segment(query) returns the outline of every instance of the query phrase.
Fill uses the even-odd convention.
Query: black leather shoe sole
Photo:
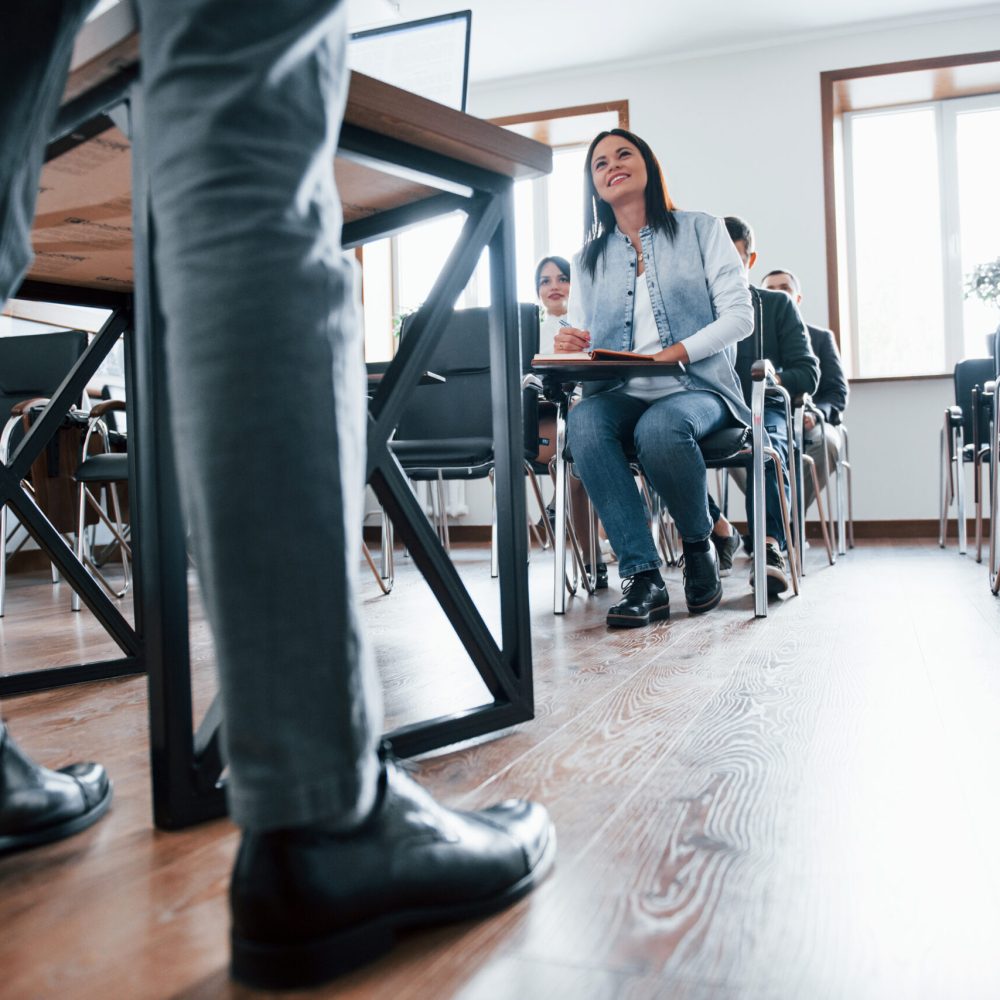
[[[109,809],[113,795],[113,785],[109,782],[103,796],[88,809],[74,817],[44,828],[16,834],[0,835],[0,854],[36,847],[64,839],[83,831],[98,821]]]
[[[556,854],[556,831],[550,827],[548,839],[536,866],[520,880],[494,896],[456,904],[397,911],[317,940],[295,944],[260,944],[231,934],[231,973],[234,979],[253,988],[275,990],[313,987],[374,961],[391,950],[400,932],[488,916],[505,908],[527,895],[545,876],[551,868]]]
[[[670,606],[666,605],[651,609],[646,615],[631,615],[617,614],[609,611],[606,621],[609,628],[632,628],[645,626],[655,621],[668,620],[670,615]]]
[[[723,594],[723,590],[721,582],[717,590],[707,600],[697,603],[693,603],[687,600],[687,607],[690,614],[694,615],[703,614],[717,607],[721,601]]]

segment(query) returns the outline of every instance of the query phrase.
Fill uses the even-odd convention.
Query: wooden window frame
[[[980,52],[871,65],[820,72],[823,156],[824,210],[829,324],[841,344],[840,238],[837,214],[844,209],[837,192],[839,176],[837,158],[840,151],[840,129],[844,114],[851,111],[898,107],[961,97],[1000,93],[1000,49]],[[908,83],[913,95],[885,103],[858,101],[851,86],[867,79],[913,73]],[[996,63],[996,73],[978,83],[964,84],[957,80],[954,72],[957,68]],[[950,373],[914,376],[898,376],[851,379],[852,383],[874,381],[912,381],[945,377],[951,377]]]

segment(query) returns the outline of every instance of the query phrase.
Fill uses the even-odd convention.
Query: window
[[[497,120],[501,125],[553,146],[553,173],[541,178],[514,183],[515,239],[517,291],[519,301],[535,302],[534,269],[537,260],[551,253],[570,258],[582,244],[583,161],[588,144],[597,131],[619,126],[627,127],[627,102],[613,102],[606,105],[580,107]],[[461,231],[465,216],[460,212],[416,226],[392,238],[368,244],[363,248],[363,291],[366,359],[370,361],[389,360],[394,354],[400,320],[424,301]],[[458,302],[459,307],[486,306],[490,304],[489,253],[485,249],[470,282]]]
[[[1000,256],[997,220],[1000,216],[1000,192],[995,181],[995,165],[1000,154],[1000,94],[846,115],[844,132],[847,192],[848,263],[851,286],[850,356],[856,377],[885,377],[947,373],[961,358],[985,354],[985,335],[994,329],[998,318],[980,301],[963,302],[964,278],[976,265]]]

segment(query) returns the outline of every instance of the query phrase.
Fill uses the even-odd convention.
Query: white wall
[[[853,34],[834,34],[769,48],[631,67],[601,66],[573,73],[548,74],[477,87],[470,92],[470,112],[482,118],[628,98],[631,128],[651,143],[663,166],[672,197],[681,207],[744,216],[755,226],[759,247],[758,275],[780,265],[794,269],[803,281],[805,318],[818,325],[827,325],[825,238],[819,74],[824,70],[993,49],[1000,38],[1000,15],[915,24]],[[951,392],[950,380],[854,385],[848,418],[855,475],[855,517],[863,519],[930,518],[937,517],[937,431]],[[467,523],[481,523],[477,503]]]

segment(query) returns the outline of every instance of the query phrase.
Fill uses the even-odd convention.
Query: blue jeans
[[[791,512],[790,482],[788,474],[787,423],[783,404],[764,405],[764,426],[773,448],[780,454],[786,498]],[[765,465],[765,522],[767,535],[776,539],[783,551],[787,546],[781,513],[777,474],[773,462],[767,461]],[[753,495],[745,470],[739,468],[732,471],[732,477],[745,493],[748,537],[751,533],[753,520]],[[708,496],[709,511],[714,524],[723,514],[713,497]]]
[[[569,412],[568,439],[575,465],[619,558],[619,572],[623,578],[662,565],[649,528],[647,511],[633,479],[627,455],[636,455],[651,485],[665,503],[684,541],[701,541],[709,536],[713,523],[708,514],[706,470],[698,440],[729,424],[731,417],[721,397],[704,390],[685,390],[648,403],[618,389],[585,398]]]
[[[295,0],[248,4],[234,0],[139,0],[145,112],[142,128],[149,168],[156,290],[165,320],[171,428],[206,610],[217,642],[230,813],[238,825],[259,830],[321,823],[350,828],[369,812],[375,800],[379,767],[375,749],[382,730],[381,689],[357,613],[355,594],[363,508],[366,415],[362,332],[357,313],[354,267],[340,253],[341,210],[331,168],[346,95],[344,5],[336,0]],[[6,21],[0,50],[36,52],[22,76],[31,86],[5,87],[0,95],[0,188],[12,191],[17,200],[0,202],[0,297],[12,293],[28,259],[24,221],[33,211],[41,152],[65,76],[70,44],[83,10],[59,20],[71,3],[42,0],[13,7],[40,11],[33,25],[30,16]],[[276,415],[272,400],[294,400]]]

